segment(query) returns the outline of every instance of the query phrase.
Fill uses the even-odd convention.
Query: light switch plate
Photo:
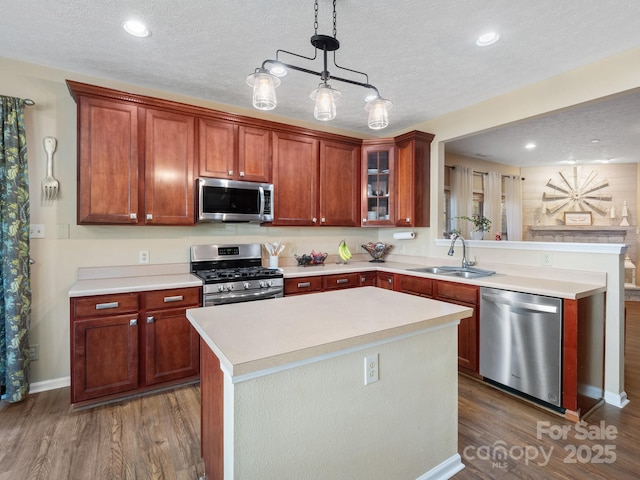
[[[44,224],[30,224],[30,238],[45,238],[45,228]]]

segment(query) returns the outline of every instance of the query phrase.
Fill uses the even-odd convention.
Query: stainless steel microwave
[[[273,221],[273,184],[230,180],[213,178],[206,178],[200,177],[198,181],[198,222],[243,222],[260,223]]]

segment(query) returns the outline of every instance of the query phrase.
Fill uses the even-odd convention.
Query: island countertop
[[[471,316],[473,309],[443,302],[372,287],[364,287],[307,295],[192,309],[187,310],[187,317],[204,341],[220,360],[221,368],[233,378],[279,368],[371,344],[425,331]]]

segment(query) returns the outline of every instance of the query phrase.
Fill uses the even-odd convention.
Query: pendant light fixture
[[[246,78],[246,83],[253,88],[253,106],[260,110],[272,110],[277,106],[277,102],[275,89],[281,84],[280,77],[286,75],[288,69],[319,76],[321,81],[317,89],[311,92],[310,98],[315,101],[314,116],[317,120],[326,121],[333,120],[336,116],[336,102],[342,94],[329,84],[329,79],[363,87],[372,91],[365,100],[365,110],[369,112],[368,124],[371,129],[378,130],[388,126],[388,112],[392,106],[392,102],[381,97],[376,87],[370,84],[366,73],[340,66],[336,64],[335,52],[340,46],[337,36],[336,0],[333,0],[333,36],[318,34],[318,0],[315,0],[314,7],[315,19],[314,26],[315,32],[310,40],[315,50],[313,58],[279,49],[276,53],[276,58],[263,61],[262,65]],[[318,49],[323,53],[323,70],[318,72],[280,61],[279,54],[286,54],[313,61],[318,57]],[[363,76],[365,81],[359,81],[330,75],[327,66],[328,52],[333,52],[333,63],[336,68]]]

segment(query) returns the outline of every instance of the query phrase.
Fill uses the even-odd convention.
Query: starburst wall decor
[[[604,191],[609,185],[608,179],[597,179],[598,172],[592,169],[587,175],[581,166],[575,166],[570,172],[562,171],[558,172],[559,179],[555,181],[550,178],[545,187],[551,190],[551,192],[543,192],[542,200],[544,205],[543,212],[552,215],[562,212],[579,212],[592,211],[602,216],[607,216],[609,209],[607,202],[612,202],[612,196]]]

